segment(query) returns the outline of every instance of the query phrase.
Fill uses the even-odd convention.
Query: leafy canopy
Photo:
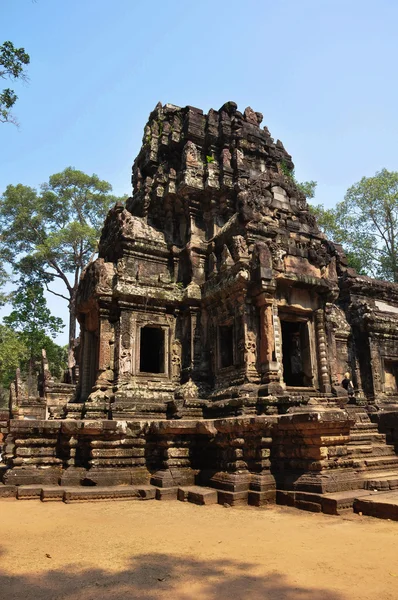
[[[60,376],[65,360],[65,353],[51,338],[61,331],[63,327],[62,319],[52,316],[48,308],[41,284],[28,282],[14,293],[11,298],[13,311],[3,319],[7,332],[12,332],[11,340],[15,340],[20,346],[22,354],[18,356],[18,365],[14,364],[17,360],[16,352],[14,352],[15,359],[11,369],[11,365],[4,372],[4,383],[14,380],[16,366],[20,366],[22,376],[27,375],[29,392],[33,394],[32,385],[32,378],[34,373],[40,365],[43,347],[48,353],[49,362],[53,368],[55,376]]]
[[[5,41],[0,47],[0,77],[4,79],[9,79],[13,81],[18,79],[27,80],[25,70],[25,66],[30,63],[30,58],[23,48],[15,48],[11,41]],[[16,120],[10,111],[18,98],[13,89],[5,88],[0,94],[0,122],[10,122],[16,124]]]
[[[321,205],[312,208],[320,226],[328,237],[334,241],[343,245],[349,261],[350,266],[354,267],[358,272],[391,281],[398,282],[398,172],[393,172],[383,169],[372,177],[363,177],[360,181],[349,188],[343,201],[337,204],[335,208],[326,209]]]
[[[28,361],[29,353],[27,347],[19,334],[10,327],[6,325],[0,324],[0,387],[7,389],[15,377],[16,369],[24,362]]]
[[[12,303],[13,309],[11,313],[2,320],[7,326],[20,333],[19,337],[28,349],[31,359],[41,355],[42,343],[44,338],[48,335],[54,337],[62,330],[64,326],[61,318],[52,316],[47,306],[42,287],[36,283],[32,283],[21,288],[12,296]]]
[[[21,184],[8,186],[2,197],[0,212],[1,245],[5,252],[12,248],[13,255],[9,257],[16,271],[34,280],[43,281],[45,285],[57,278],[63,281],[67,289],[68,295],[63,297],[69,300],[83,268],[96,250],[101,227],[107,211],[116,198],[110,194],[112,188],[108,182],[100,180],[97,175],[89,175],[70,167],[62,172],[51,176],[48,183],[42,185],[39,192],[35,189]]]

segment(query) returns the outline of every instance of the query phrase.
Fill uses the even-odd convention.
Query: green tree
[[[42,185],[39,191],[35,189],[21,184],[8,186],[1,199],[0,206],[0,250],[8,251],[12,248],[13,256],[9,257],[15,271],[32,282],[37,282],[45,286],[48,291],[68,301],[70,317],[69,332],[69,369],[74,365],[73,348],[76,332],[76,296],[80,275],[96,251],[102,223],[111,205],[121,199],[111,195],[112,186],[107,182],[99,179],[97,175],[89,175],[70,167],[62,172],[51,176],[48,183]],[[51,283],[57,280],[62,281],[65,290],[64,294],[52,289]]]
[[[16,369],[22,364],[28,360],[28,349],[18,333],[6,325],[0,324],[0,406],[6,406],[8,401],[9,391],[9,386],[14,379],[16,374]]]
[[[4,323],[10,328],[19,333],[19,338],[28,350],[28,390],[30,395],[33,391],[32,382],[33,375],[37,362],[40,361],[42,348],[45,348],[49,336],[55,337],[64,327],[62,319],[52,316],[47,306],[42,287],[37,283],[29,283],[15,292],[12,298],[12,305],[13,309],[11,313],[3,319]]]
[[[337,204],[335,208],[325,209],[322,205],[311,207],[321,228],[331,240],[343,245],[350,265],[360,273],[382,278],[391,281],[398,282],[398,172],[393,172],[383,169],[372,177],[363,177],[360,181],[349,188],[343,201]]]
[[[6,40],[0,47],[0,77],[4,79],[10,79],[11,81],[22,80],[26,81],[27,79],[25,68],[30,62],[30,58],[23,48],[15,48],[12,42]],[[0,94],[0,122],[4,123],[9,122],[17,124],[16,118],[11,111],[18,97],[14,91],[9,88],[5,88]]]
[[[312,199],[314,198],[317,184],[318,183],[312,180],[310,181],[300,182],[296,181],[296,184],[301,191],[303,192],[307,199],[307,200]]]
[[[67,366],[68,362],[68,346],[61,346],[55,343],[49,336],[45,336],[43,340],[42,348],[46,351],[46,355],[48,360],[50,369],[52,376],[57,379],[61,379]]]

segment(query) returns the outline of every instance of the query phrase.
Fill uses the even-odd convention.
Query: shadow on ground
[[[2,600],[132,600],[136,599],[149,600],[167,599],[180,600],[308,600],[348,600],[345,596],[330,590],[295,586],[288,575],[274,572],[266,576],[256,576],[257,565],[229,560],[198,560],[187,557],[155,553],[136,556],[125,570],[116,572],[106,570],[100,569],[79,570],[77,565],[63,569],[51,569],[51,557],[37,557],[37,561],[48,560],[48,571],[44,574],[31,575],[21,574],[8,574],[0,569],[0,596]]]

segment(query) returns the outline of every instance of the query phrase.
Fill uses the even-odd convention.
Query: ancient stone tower
[[[43,355],[42,394],[37,403],[22,398],[16,381],[9,420],[0,419],[0,431],[5,437],[0,468],[0,494],[70,501],[124,497],[178,498],[201,502],[265,504],[273,501],[333,513],[351,506],[365,512],[367,489],[395,489],[398,485],[398,461],[393,444],[398,445],[398,286],[360,276],[348,266],[342,249],[321,234],[293,177],[293,163],[280,141],[274,142],[266,128],[260,129],[262,115],[247,108],[242,115],[231,101],[216,112],[158,104],[146,124],[142,147],[133,167],[133,197],[109,211],[102,233],[98,259],[87,267],[79,287],[78,316],[81,326],[80,379],[78,389],[53,382]],[[349,388],[342,386],[347,370],[352,381]]]
[[[79,401],[86,416],[136,417],[201,416],[220,414],[279,412],[299,403],[346,393],[339,386],[348,369],[360,396],[372,400],[377,395],[396,397],[396,385],[382,384],[380,373],[394,370],[391,343],[383,342],[384,363],[375,365],[375,373],[366,372],[375,343],[360,318],[364,303],[353,299],[357,286],[365,296],[370,283],[348,270],[343,252],[320,233],[304,196],[293,180],[293,162],[280,141],[275,142],[266,127],[261,128],[262,115],[247,107],[243,114],[229,101],[218,111],[212,110],[206,115],[197,108],[158,104],[145,127],[142,147],[133,167],[133,195],[126,203],[111,210],[104,225],[98,260],[87,269],[80,288],[79,309],[83,345]],[[371,285],[372,293],[398,301],[396,288]]]

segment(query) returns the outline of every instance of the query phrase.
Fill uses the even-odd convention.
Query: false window
[[[398,362],[390,360],[384,360],[384,391],[387,393],[397,393],[397,382]]]
[[[232,366],[234,362],[233,341],[233,325],[228,325],[226,326],[219,326],[219,362],[220,368],[224,368]]]

